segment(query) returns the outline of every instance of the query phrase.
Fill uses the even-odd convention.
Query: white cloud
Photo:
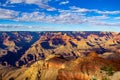
[[[69,3],[69,1],[62,1],[64,2],[60,2],[59,5],[64,5]]]
[[[8,0],[7,3],[14,4],[22,3],[27,4],[32,4],[37,5],[41,8],[45,9],[49,11],[52,11],[57,10],[55,8],[48,5],[49,0]]]
[[[100,16],[95,16],[87,17],[87,19],[92,20],[104,20],[110,18],[108,16],[104,15]]]
[[[17,24],[12,25],[14,24],[0,24],[0,31],[13,31],[17,30],[18,31],[50,31],[57,30],[53,27],[49,26],[27,26],[19,24],[15,25]]]
[[[90,21],[88,22],[94,25],[101,26],[120,26],[120,22],[114,22],[114,23],[102,21]]]
[[[50,7],[45,10],[50,11],[54,11],[58,9],[51,7]]]
[[[42,4],[40,3],[44,4],[48,3],[48,0],[9,0],[6,2],[14,4],[14,3],[18,4],[16,3],[20,3],[33,4],[40,4],[38,3]]]
[[[113,23],[106,21],[108,22],[104,22],[110,18],[110,16],[108,15],[103,14],[99,16],[95,16],[93,15],[88,17],[87,15],[86,17],[86,13],[89,12],[95,12],[95,10],[91,9],[92,10],[88,9],[84,9],[83,7],[83,9],[76,7],[72,6],[74,7],[70,7],[70,10],[59,10],[59,14],[53,15],[47,14],[44,12],[37,12],[37,11],[29,13],[25,12],[20,13],[16,11],[12,10],[4,9],[0,8],[0,19],[9,19],[19,21],[26,21],[39,22],[54,23],[69,24],[76,24],[89,23],[95,25],[113,26],[120,26],[120,23]],[[119,17],[115,17],[117,18],[114,18],[114,20],[116,19],[120,19]],[[76,10],[80,10],[79,12]],[[109,10],[108,12],[110,12]],[[113,10],[112,12],[114,12]]]
[[[34,12],[30,13],[22,13],[21,16],[16,19],[16,20],[21,21],[29,21],[40,22],[45,19],[45,14],[43,13],[37,12]]]
[[[82,8],[74,6],[71,6],[70,9],[72,12],[94,12],[98,14],[108,15],[109,14],[115,15],[116,14],[120,14],[120,11],[102,11],[95,9],[90,9]]]
[[[60,13],[60,15],[53,16],[49,15],[44,14],[46,13],[36,12],[32,12],[34,13],[22,13],[21,17],[20,17],[15,20],[22,21],[31,21],[40,22],[55,23],[67,23],[65,24],[71,23],[69,24],[77,23],[75,24],[82,23],[83,23],[87,20],[84,18],[85,17],[78,13]]]
[[[70,8],[66,10],[60,9],[58,9],[59,12],[68,13],[66,12],[70,13],[68,12],[77,13],[84,13],[91,12],[91,10],[84,8],[77,7],[75,6],[70,6],[72,7],[68,7]]]
[[[11,29],[20,28],[24,28],[24,26],[20,24],[14,25],[16,24],[0,24],[0,28],[3,29],[9,29],[7,30]]]
[[[95,10],[96,13],[101,14],[108,15],[109,14],[113,14],[111,15],[116,14],[120,14],[120,11],[103,11]]]
[[[71,6],[70,9],[72,12],[91,12],[91,10],[84,8],[80,8],[75,6]]]
[[[25,1],[23,0],[8,0],[7,4],[9,2],[13,4],[15,3],[18,4],[16,3],[21,3]]]
[[[61,23],[65,23],[74,24],[72,23],[76,24],[80,24],[86,22],[86,21],[85,17],[78,13],[61,13],[60,15],[55,18],[57,18],[57,22],[58,21]]]
[[[0,19],[13,19],[17,17],[19,13],[19,12],[7,9],[4,9],[0,8]]]

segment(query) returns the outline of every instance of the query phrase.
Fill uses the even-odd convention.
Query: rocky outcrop
[[[118,76],[116,79],[115,75],[116,77],[119,73],[120,72],[116,72],[120,70],[120,64],[118,64],[114,62],[107,60],[103,58],[98,57],[98,54],[94,52],[89,53],[86,57],[80,57],[76,59],[72,60],[68,60],[60,56],[52,55],[48,56],[45,60],[40,60],[26,66],[23,66],[19,68],[9,67],[5,67],[1,66],[0,69],[0,75],[3,75],[0,77],[4,80],[10,80],[12,77],[15,80],[47,80],[89,80],[93,78],[94,77],[101,80],[105,77],[109,77],[110,79],[114,79],[118,80],[120,79]],[[105,66],[110,66],[108,65],[113,65],[113,66],[115,70],[113,76],[109,76],[104,73],[101,73],[101,68]]]
[[[26,50],[19,60],[16,62],[17,66],[25,65],[29,63],[35,62],[35,61],[40,59],[44,59],[51,54],[60,55],[61,55],[65,58],[72,59],[82,56],[80,57],[84,56],[91,51],[95,51],[99,53],[99,52],[101,53],[102,51],[102,53],[106,51],[107,49],[110,50],[109,48],[111,48],[117,44],[118,44],[114,38],[112,40],[113,35],[109,33],[102,33],[98,34],[97,32],[97,34],[91,33],[89,34],[85,33],[81,35],[81,38],[80,35],[76,35],[76,32],[74,35],[76,36],[72,36],[66,33],[59,32],[61,33],[46,33],[40,37],[38,41],[37,41],[33,44],[32,45],[28,50]],[[83,35],[87,36],[86,38],[82,37]]]
[[[120,34],[119,33],[109,32],[0,32],[0,60],[1,64],[5,65],[5,64],[13,66],[21,66],[33,63],[34,62],[41,59],[45,59],[48,56],[52,54],[56,55],[60,55],[69,60],[74,59],[75,59],[78,57],[82,57],[86,56],[89,52],[94,51],[100,54],[104,54],[106,52],[111,52],[116,54],[114,55],[118,55],[115,53],[120,53],[119,43],[120,37],[119,38]],[[100,56],[103,57],[104,55]],[[11,57],[11,59],[8,58]]]

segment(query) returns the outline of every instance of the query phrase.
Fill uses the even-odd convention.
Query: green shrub
[[[108,66],[104,66],[100,69],[103,71],[105,71],[108,76],[112,76],[114,73],[114,67],[110,65]]]

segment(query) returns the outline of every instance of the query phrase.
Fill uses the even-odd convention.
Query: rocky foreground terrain
[[[0,32],[0,80],[120,80],[120,33],[110,32]]]

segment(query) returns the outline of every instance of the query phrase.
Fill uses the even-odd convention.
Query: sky
[[[0,0],[0,31],[109,31],[120,32],[120,0]]]

